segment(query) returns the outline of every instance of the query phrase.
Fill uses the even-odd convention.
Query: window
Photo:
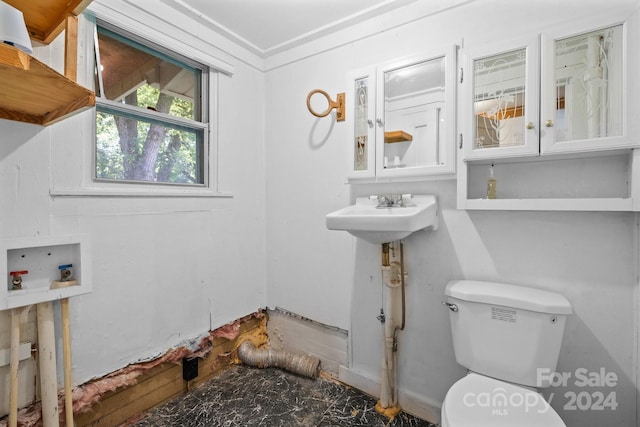
[[[203,65],[116,28],[98,22],[96,34],[96,106],[95,181],[170,184],[197,186],[207,186],[208,120],[208,68]]]

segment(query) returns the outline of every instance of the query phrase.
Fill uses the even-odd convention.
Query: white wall
[[[366,377],[378,378],[381,351],[380,326],[376,319],[381,305],[381,291],[378,247],[355,239],[346,233],[326,230],[323,215],[351,203],[356,195],[397,192],[437,194],[442,213],[439,231],[419,233],[405,240],[408,273],[408,326],[400,335],[400,388],[430,404],[439,405],[449,387],[465,373],[454,361],[447,311],[441,305],[445,283],[452,279],[478,279],[504,281],[554,290],[567,295],[575,310],[568,322],[558,370],[573,373],[578,367],[597,372],[602,367],[620,377],[616,388],[590,389],[616,393],[618,404],[616,411],[564,411],[566,390],[586,391],[575,387],[552,389],[552,404],[570,426],[636,425],[637,384],[636,269],[637,262],[635,213],[521,212],[468,212],[455,210],[455,182],[448,181],[396,184],[347,185],[347,152],[352,148],[346,124],[310,115],[304,103],[309,90],[320,88],[332,95],[346,90],[346,74],[354,69],[416,53],[449,43],[482,43],[539,32],[548,27],[605,15],[611,10],[636,10],[637,1],[591,2],[540,2],[476,0],[389,30],[362,37],[354,33],[341,44],[335,36],[323,46],[322,40],[283,58],[268,60],[267,83],[266,172],[267,192],[267,299],[270,306],[276,305],[318,321],[348,329],[351,336],[352,370]],[[422,2],[406,7],[406,21],[412,21],[412,13]],[[368,24],[385,28],[385,17]]]
[[[406,240],[409,297],[407,327],[400,337],[400,385],[403,390],[438,406],[450,385],[465,373],[454,360],[446,311],[440,303],[447,280],[463,278],[501,280],[564,292],[574,306],[575,314],[569,319],[558,370],[606,368],[621,378],[615,389],[620,406],[614,411],[563,411],[564,390],[556,388],[553,404],[570,426],[634,425],[636,421],[637,321],[636,307],[637,225],[634,213],[467,212],[455,210],[455,183],[451,180],[404,184],[347,186],[347,152],[350,148],[346,124],[312,116],[305,108],[306,94],[317,87],[333,94],[345,91],[347,71],[430,49],[435,45],[465,41],[478,43],[538,31],[549,25],[600,15],[613,8],[637,8],[637,1],[543,3],[489,0],[436,2],[443,6],[461,4],[444,12],[416,19],[429,2],[421,0],[378,20],[370,21],[326,38],[330,45],[317,41],[263,61],[176,14],[158,23],[146,11],[162,14],[165,3],[149,0],[134,2],[96,0],[96,5],[122,11],[123,19],[137,21],[145,31],[155,24],[171,33],[165,41],[195,47],[235,67],[234,74],[219,76],[219,122],[213,126],[218,138],[219,188],[232,193],[233,198],[50,197],[49,190],[82,184],[82,172],[90,157],[92,114],[88,112],[47,128],[0,120],[0,238],[88,232],[93,240],[93,293],[71,300],[75,384],[161,353],[166,349],[266,305],[278,306],[314,320],[350,330],[352,369],[375,379],[379,372],[380,327],[375,319],[381,304],[378,248],[339,232],[325,229],[324,215],[350,203],[356,195],[396,191],[437,194],[441,208],[441,227],[435,232],[418,233]],[[5,322],[0,328],[0,347],[9,345]],[[404,20],[410,24],[388,27]]]
[[[187,342],[212,329],[251,313],[266,305],[265,255],[264,114],[264,72],[206,43],[217,38],[200,29],[203,40],[197,40],[185,33],[179,38],[180,16],[173,15],[174,28],[162,22],[157,27],[173,37],[156,40],[205,50],[234,67],[233,75],[221,74],[212,91],[218,95],[211,105],[219,108],[218,119],[212,123],[212,135],[218,139],[217,151],[210,154],[213,165],[217,164],[218,188],[233,197],[104,197],[98,196],[50,197],[48,192],[63,189],[81,190],[90,167],[94,116],[89,110],[48,128],[0,120],[0,170],[0,238],[83,233],[89,234],[92,242],[93,293],[70,299],[73,348],[73,381],[77,384],[121,368],[132,362],[157,356],[172,347]],[[108,1],[108,5],[123,15],[123,19],[138,21],[141,35],[149,35],[144,25],[154,26],[157,22],[142,10],[161,6],[138,1],[139,9],[133,9],[121,2]],[[61,63],[60,44],[57,40],[52,46],[38,48],[37,56],[57,66]],[[0,348],[8,347],[7,323],[0,326]],[[193,23],[182,27],[197,30]]]

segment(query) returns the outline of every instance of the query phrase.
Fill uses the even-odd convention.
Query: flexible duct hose
[[[260,368],[273,367],[281,368],[300,375],[311,378],[316,378],[319,370],[320,360],[316,357],[300,355],[283,350],[261,349],[257,349],[250,341],[244,341],[238,349],[238,355],[241,361],[247,365]]]

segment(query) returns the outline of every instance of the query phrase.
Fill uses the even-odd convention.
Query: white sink
[[[437,229],[438,224],[437,205],[436,197],[432,195],[415,195],[410,198],[403,198],[404,206],[378,207],[378,200],[367,197],[358,197],[355,204],[333,212],[326,215],[326,227],[331,230],[342,230],[371,243],[378,244],[400,240],[407,237],[416,231],[428,228]]]

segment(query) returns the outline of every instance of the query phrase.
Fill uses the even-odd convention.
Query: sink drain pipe
[[[313,378],[317,377],[320,365],[320,359],[310,356],[296,354],[285,350],[261,349],[257,348],[249,341],[245,341],[238,347],[238,356],[243,363],[247,365],[260,368],[275,367],[283,369],[305,377]]]
[[[406,272],[404,268],[404,252],[402,240],[382,244],[382,278],[384,291],[383,296],[383,307],[378,318],[382,326],[383,338],[383,352],[382,356],[380,400],[376,406],[376,410],[392,419],[400,410],[397,393],[397,352],[398,332],[405,328],[405,286]],[[391,257],[395,261],[390,261],[390,252],[395,254]]]

